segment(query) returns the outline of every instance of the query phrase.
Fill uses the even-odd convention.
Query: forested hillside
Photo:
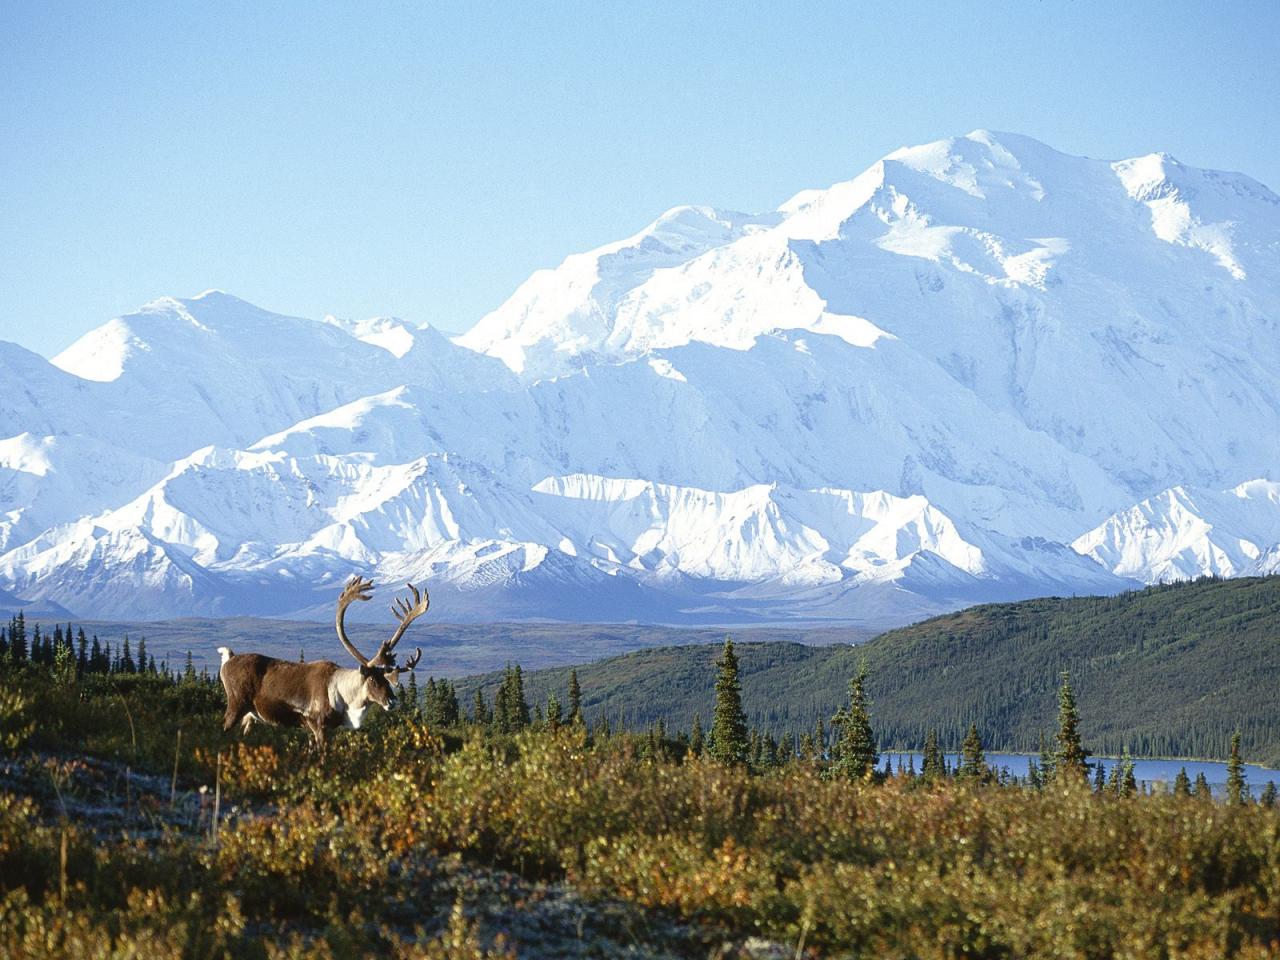
[[[819,719],[827,721],[841,703],[861,657],[867,660],[873,720],[883,747],[920,747],[929,728],[936,726],[944,744],[955,749],[970,722],[977,723],[989,748],[1036,751],[1040,733],[1050,734],[1060,673],[1069,670],[1079,700],[1086,745],[1095,752],[1115,754],[1128,746],[1136,755],[1226,757],[1231,731],[1240,728],[1245,756],[1254,762],[1280,762],[1280,720],[1274,704],[1280,676],[1280,577],[1229,580],[1205,579],[1106,597],[1054,598],[975,607],[881,635],[861,646],[808,647],[789,643],[739,643],[744,705],[753,725],[777,735],[811,730]],[[690,730],[695,712],[707,723],[711,710],[717,649],[685,646],[643,651],[577,667],[586,715],[637,729],[662,720],[668,730]],[[527,673],[530,700],[542,703],[553,690],[563,701],[569,667]],[[491,674],[459,683],[459,699],[469,705],[478,683],[491,695],[502,677]]]

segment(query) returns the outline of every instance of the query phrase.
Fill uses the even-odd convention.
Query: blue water
[[[1160,785],[1165,784],[1171,786],[1180,769],[1185,768],[1189,779],[1194,783],[1198,774],[1203,773],[1216,794],[1222,791],[1227,779],[1225,762],[1133,758],[1135,778],[1140,784]],[[1030,755],[1003,753],[988,753],[985,758],[990,767],[1007,769],[1011,776],[1026,778],[1030,760],[1038,760],[1038,755]],[[1255,799],[1270,780],[1280,786],[1280,771],[1246,763],[1244,777]],[[923,758],[921,752],[889,752],[881,756],[881,769],[886,756],[892,758],[892,766],[896,772],[899,756],[906,764],[908,756],[913,757],[916,773],[921,770]],[[1112,768],[1121,762],[1118,758],[1091,758],[1089,763],[1102,763],[1105,774],[1109,776]],[[953,768],[959,764],[959,754],[949,753],[946,758]]]

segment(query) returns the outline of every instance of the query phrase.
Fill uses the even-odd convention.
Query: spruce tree
[[[474,694],[472,710],[472,722],[477,725],[487,725],[491,718],[484,697],[482,689],[477,687]]]
[[[495,694],[491,720],[491,725],[497,733],[510,733],[514,727],[513,714],[510,699],[510,673],[509,668]]]
[[[960,769],[958,777],[978,782],[985,780],[988,772],[983,751],[982,742],[975,723],[971,723],[970,727],[962,744]]]
[[[147,656],[145,636],[141,636],[138,643],[137,662],[137,673],[141,674],[147,672]]]
[[[186,650],[184,669],[182,679],[184,683],[194,683],[197,678],[194,666],[192,651],[190,649]],[[95,660],[97,656],[97,639],[95,635],[94,643],[95,647]]]
[[[699,713],[695,713],[689,741],[689,749],[692,754],[699,757],[703,754],[705,747],[705,742],[701,719]]]
[[[939,745],[937,732],[936,728],[930,728],[927,734],[923,752],[921,776],[927,781],[934,781],[943,779],[946,775],[944,755]]]
[[[867,672],[865,661],[849,684],[849,704],[841,709],[832,719],[832,725],[840,730],[833,752],[832,771],[834,775],[851,780],[866,778],[876,767],[879,757],[870,721],[868,703],[865,690]]]
[[[571,669],[568,686],[569,708],[568,723],[573,724],[579,724],[583,723],[581,690],[576,669]]]
[[[1212,799],[1212,794],[1210,786],[1204,773],[1198,773],[1194,783],[1194,796],[1198,799],[1207,801]]]
[[[758,730],[751,730],[748,740],[748,748],[749,764],[753,769],[758,770],[762,768],[763,762],[763,740]]]
[[[748,761],[748,736],[746,719],[741,700],[741,690],[738,675],[738,663],[731,638],[726,638],[721,659],[717,661],[718,672],[715,688],[715,704],[708,753],[714,759],[725,764],[742,764]]]
[[[406,686],[406,692],[404,698],[404,706],[406,714],[416,722],[421,721],[423,715],[422,704],[415,671],[411,671]]]
[[[458,725],[460,718],[460,708],[455,688],[449,680],[442,680],[437,686],[437,694],[440,704],[439,710],[440,718],[440,724],[447,727]]]
[[[561,704],[553,691],[548,696],[546,711],[545,713],[548,726],[553,730],[557,730],[561,726],[563,718]]]
[[[1177,797],[1184,798],[1190,797],[1191,793],[1190,779],[1189,779],[1185,766],[1179,770],[1173,785],[1173,795]]]
[[[423,720],[430,727],[434,727],[440,724],[438,713],[438,700],[437,687],[434,677],[429,676],[424,689]]]
[[[1272,809],[1276,806],[1277,794],[1277,788],[1274,780],[1269,780],[1262,792],[1259,799],[1259,803],[1265,808]]]
[[[78,673],[82,676],[89,671],[88,646],[88,642],[84,629],[81,627],[78,632],[77,641],[78,648],[77,659],[77,665]]]
[[[1120,795],[1124,797],[1132,797],[1137,795],[1138,791],[1135,775],[1134,763],[1127,746],[1121,760],[1121,771],[1119,785]]]
[[[1099,760],[1093,764],[1094,768],[1094,792],[1099,794],[1103,792],[1105,788],[1105,773],[1104,764]]]
[[[817,750],[813,736],[810,732],[806,732],[800,736],[799,745],[799,756],[801,760],[808,761],[814,761],[817,757]]]
[[[12,622],[10,632],[10,649],[13,659],[20,661],[29,659],[29,650],[26,636],[24,612],[20,610]]]
[[[1043,731],[1039,732],[1039,763],[1041,779],[1043,783],[1047,783],[1053,779],[1054,761],[1054,755],[1047,743]]]
[[[523,729],[529,726],[531,722],[530,708],[525,696],[522,671],[520,664],[515,664],[511,672],[511,679],[510,706],[512,713],[513,726],[517,729]]]
[[[1057,736],[1057,747],[1054,758],[1054,778],[1083,780],[1087,778],[1086,753],[1082,746],[1079,730],[1079,717],[1068,673],[1064,672],[1059,693],[1059,730]]]
[[[1239,730],[1233,733],[1231,740],[1230,753],[1227,765],[1227,778],[1226,791],[1228,805],[1239,806],[1244,804],[1248,798],[1248,789],[1245,781],[1244,766],[1240,752],[1241,734]]]

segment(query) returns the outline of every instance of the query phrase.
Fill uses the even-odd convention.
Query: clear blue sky
[[[900,3],[350,3],[62,3],[55,0],[6,0],[0,13],[0,335],[51,356],[86,330],[157,296],[220,288],[271,309],[310,317],[394,314],[459,331],[502,301],[533,270],[634,231],[671,205],[696,202],[749,211],[770,209],[799,189],[848,179],[893,148],[986,127],[1027,133],[1069,152],[1114,159],[1163,149],[1194,165],[1243,171],[1280,190],[1280,3],[924,3],[905,13]]]

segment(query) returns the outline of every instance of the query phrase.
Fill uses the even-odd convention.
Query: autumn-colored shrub
[[[632,737],[591,737],[578,725],[508,734],[431,730],[407,714],[381,715],[364,730],[336,734],[322,756],[299,734],[256,730],[245,740],[216,733],[216,716],[189,712],[178,698],[132,710],[133,721],[102,740],[100,769],[152,778],[96,786],[128,807],[122,814],[80,783],[87,771],[59,754],[8,761],[0,788],[0,956],[494,957],[508,949],[477,930],[439,883],[446,863],[512,870],[530,882],[563,882],[600,904],[621,901],[722,938],[758,936],[809,956],[1259,958],[1280,952],[1280,811],[1253,804],[1234,806],[1166,794],[1123,797],[1092,793],[1085,784],[1059,783],[1042,788],[894,777],[882,782],[824,779],[817,763],[789,763],[764,775],[698,758],[640,750]],[[68,699],[59,737],[117,709],[121,690]],[[170,805],[167,785],[177,753],[180,793]],[[177,729],[192,731],[190,747],[178,752]],[[209,804],[215,786],[222,804],[216,825]],[[106,812],[124,819],[104,828]]]

